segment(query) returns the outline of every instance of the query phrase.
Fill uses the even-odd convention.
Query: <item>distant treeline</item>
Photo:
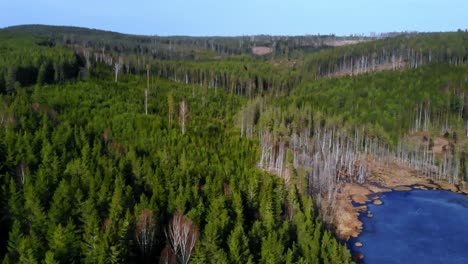
[[[174,59],[193,60],[245,54],[252,54],[252,47],[264,46],[272,48],[275,55],[290,55],[299,52],[313,51],[322,48],[332,41],[343,40],[367,39],[369,38],[355,36],[343,37],[339,37],[332,35],[281,36],[260,35],[250,36],[224,37],[215,36],[207,37],[173,36],[168,37],[158,36],[146,36],[130,35],[107,31],[74,27],[68,27],[37,25],[12,26],[6,29],[15,32],[44,37],[52,42],[61,44],[95,49],[115,54],[134,54],[150,56],[155,59]]]

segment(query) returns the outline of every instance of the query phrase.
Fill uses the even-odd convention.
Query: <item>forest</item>
[[[32,25],[0,29],[0,262],[10,263],[355,263],[343,239],[338,236],[331,220],[335,211],[335,197],[344,182],[363,183],[372,172],[366,161],[373,159],[397,161],[416,170],[424,177],[458,186],[468,181],[468,140],[468,33],[462,31],[445,33],[405,33],[377,38],[322,36],[160,37],[137,36],[89,29]],[[434,140],[440,137],[449,142],[442,153],[434,151]],[[256,45],[271,48],[272,54],[256,55],[251,51]],[[352,45],[334,46],[329,43],[342,40],[355,41]],[[425,141],[415,142],[414,135],[424,135]]]

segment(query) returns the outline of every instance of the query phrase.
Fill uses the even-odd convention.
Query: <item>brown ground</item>
[[[332,46],[335,47],[351,45],[360,43],[368,41],[366,40],[334,40],[332,41],[326,41],[324,44],[328,46]]]
[[[434,144],[433,148],[432,148],[435,153],[440,154],[443,152],[443,148],[448,146],[449,144],[448,140],[444,138],[440,137],[434,140]]]
[[[254,47],[252,48],[252,52],[254,55],[258,55],[260,56],[269,54],[273,52],[273,49],[269,47],[265,47],[261,46],[262,47]]]
[[[418,177],[415,171],[405,166],[395,163],[387,164],[383,162],[373,160],[369,162],[371,173],[365,184],[346,183],[341,186],[341,191],[338,195],[337,200],[337,209],[333,219],[333,223],[336,227],[337,234],[343,239],[347,240],[351,237],[356,237],[361,233],[363,224],[358,218],[360,212],[367,212],[367,208],[366,203],[372,201],[367,195],[374,194],[378,194],[394,190],[398,190],[402,191],[411,190],[411,185],[415,189],[441,189],[468,194],[468,184],[463,183],[459,186],[454,186],[444,182],[433,183],[430,179],[426,178]],[[362,206],[354,207],[350,201],[361,204]],[[374,203],[378,202],[379,194],[374,198]]]
[[[337,200],[337,209],[333,221],[337,229],[339,236],[346,240],[351,236],[356,237],[362,232],[362,222],[358,218],[360,212],[367,212],[367,207],[365,204],[371,200],[366,196],[373,193],[380,193],[390,191],[392,189],[384,188],[380,188],[376,186],[365,184],[361,185],[353,183],[347,183],[342,186],[341,191],[338,195]],[[353,201],[362,205],[358,207],[354,207],[351,201]]]

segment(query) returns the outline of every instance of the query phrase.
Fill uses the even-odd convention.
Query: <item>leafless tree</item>
[[[172,128],[173,122],[175,111],[175,107],[174,98],[172,94],[169,94],[168,97],[168,118],[169,128]]]
[[[147,66],[147,89],[145,89],[145,113],[147,116],[148,112],[148,97],[150,83],[149,78],[150,69],[148,64]]]
[[[89,70],[91,66],[91,56],[89,50],[85,48],[83,48],[83,55],[85,59],[85,64],[86,62],[85,66],[88,71],[89,71]]]
[[[136,239],[143,256],[150,256],[153,248],[155,236],[155,220],[153,216],[153,212],[145,207],[140,214],[137,220],[136,233]]]
[[[119,81],[118,80],[118,77],[119,73],[122,68],[123,64],[123,60],[121,56],[118,61],[119,62],[115,62],[114,66],[115,78],[115,82]]]
[[[188,263],[196,243],[199,236],[199,232],[196,226],[189,218],[185,216],[178,210],[174,215],[172,219],[166,232],[166,237],[168,238],[172,252],[176,255],[178,263],[184,264]]]
[[[145,88],[145,115],[149,114],[148,113],[148,93],[149,93],[147,88],[146,90]]]
[[[26,161],[25,160],[21,160],[20,164],[17,167],[17,175],[22,186],[23,184],[24,186],[25,182],[28,169],[28,166]]]
[[[188,106],[185,96],[180,103],[179,112],[179,120],[182,132],[182,134],[185,134],[186,130],[186,125],[188,121],[188,119],[190,115]]]

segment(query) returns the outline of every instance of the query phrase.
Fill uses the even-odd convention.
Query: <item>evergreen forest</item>
[[[380,37],[296,36],[187,37],[147,37],[81,28],[30,25],[0,29],[0,262],[5,263],[324,263],[352,263],[356,261],[337,230],[332,217],[337,213],[335,197],[345,182],[363,183],[371,173],[370,160],[391,160],[412,168],[425,178],[463,187],[468,180],[468,34],[463,31],[443,33],[404,33]],[[443,151],[434,151],[438,139],[448,141]],[[257,47],[268,49],[268,54],[260,55],[251,53]],[[351,41],[351,45],[330,45],[338,41]]]

